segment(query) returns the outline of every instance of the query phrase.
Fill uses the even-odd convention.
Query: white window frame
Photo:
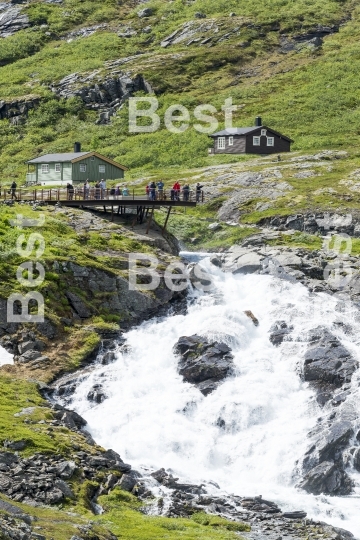
[[[57,173],[61,173],[61,164],[59,163],[55,163],[55,172]]]
[[[84,173],[85,171],[86,173],[86,164],[80,163],[79,166],[80,172]]]
[[[44,174],[49,173],[49,164],[41,164],[41,173]]]
[[[233,146],[234,142],[234,138],[233,136],[229,136],[228,140],[228,144],[229,146]]]
[[[106,171],[106,166],[104,165],[99,165],[99,173],[104,174]]]
[[[267,146],[272,147],[274,147],[274,137],[267,137]]]
[[[217,142],[217,148],[220,149],[225,149],[225,137],[218,137]]]
[[[253,146],[260,146],[260,136],[253,136]]]
[[[267,132],[267,130],[265,129],[261,129],[261,136],[266,136]]]

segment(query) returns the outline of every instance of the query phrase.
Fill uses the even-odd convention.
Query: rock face
[[[51,89],[58,97],[67,99],[73,97],[79,97],[83,102],[87,109],[94,110],[99,112],[99,119],[96,123],[103,124],[109,123],[110,119],[123,104],[134,92],[143,91],[150,94],[152,90],[148,82],[139,74],[132,78],[127,74],[123,72],[119,72],[119,74],[100,80],[96,80],[96,73],[85,76],[80,75],[76,73],[69,75],[51,86]]]
[[[312,381],[328,383],[332,384],[336,386],[340,386],[347,382],[350,382],[352,375],[358,367],[358,363],[351,355],[341,344],[339,340],[325,328],[320,326],[315,329],[310,333],[309,340],[311,344],[305,355],[304,374],[305,381]]]
[[[288,340],[290,335],[293,328],[292,326],[288,326],[285,321],[276,321],[270,329],[270,333],[269,340],[273,345],[278,346],[286,339]]]
[[[19,100],[4,101],[0,101],[0,119],[8,119],[12,125],[19,125],[24,123],[28,115],[29,110],[36,108],[40,102],[40,98],[31,97]]]
[[[185,336],[180,338],[174,347],[175,353],[180,355],[179,366],[179,373],[184,377],[184,381],[194,384],[205,396],[215,390],[221,381],[231,373],[234,368],[233,359],[230,348],[225,343],[211,342],[200,336],[195,335],[188,337]]]
[[[22,13],[21,8],[17,6],[6,4],[0,4],[0,38],[4,38],[8,37],[12,35],[16,32],[24,29],[30,27],[28,16],[24,13]]]

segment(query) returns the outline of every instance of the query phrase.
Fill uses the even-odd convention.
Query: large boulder
[[[315,381],[321,383],[329,383],[336,386],[340,386],[345,383],[350,381],[353,373],[358,367],[358,363],[347,349],[343,347],[339,340],[324,327],[319,326],[310,332],[309,339],[310,345],[305,355],[304,372],[304,377],[305,381]]]
[[[317,495],[321,494],[321,493],[333,495],[346,495],[350,493],[352,489],[352,483],[347,474],[332,461],[324,461],[309,471],[302,482],[300,483],[299,487],[310,493]]]
[[[196,385],[203,394],[207,395],[213,391],[225,377],[231,373],[234,367],[231,350],[225,343],[213,342],[209,342],[207,339],[197,335],[180,337],[174,348],[175,353],[180,355],[179,366],[179,372],[183,377],[185,381]]]

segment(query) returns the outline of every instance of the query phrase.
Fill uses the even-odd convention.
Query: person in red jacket
[[[175,200],[180,200],[180,191],[181,187],[179,182],[177,180],[173,186],[173,188]]]

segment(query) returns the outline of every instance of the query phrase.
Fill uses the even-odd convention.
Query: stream
[[[355,484],[354,492],[347,497],[314,496],[295,487],[301,477],[300,464],[309,445],[308,435],[323,412],[316,400],[315,392],[300,378],[307,343],[304,337],[312,329],[321,324],[335,334],[356,359],[360,361],[360,320],[356,311],[338,312],[336,299],[324,293],[310,294],[303,285],[264,275],[239,275],[225,274],[213,266],[205,255],[186,254],[187,258],[198,260],[214,278],[214,289],[209,293],[191,292],[187,315],[174,315],[150,320],[124,334],[127,348],[117,347],[115,361],[107,365],[98,364],[81,381],[71,399],[71,407],[88,421],[88,429],[95,440],[105,448],[112,448],[136,469],[150,472],[163,467],[183,481],[193,483],[216,483],[218,491],[244,496],[260,495],[278,503],[283,510],[305,510],[310,517],[350,531],[360,539],[360,474],[353,469],[350,460],[348,473]],[[183,381],[177,370],[177,360],[172,348],[180,337],[195,334],[226,342],[232,349],[236,371],[206,398],[192,385]],[[275,347],[269,340],[269,328],[279,319],[293,325],[292,340]],[[351,393],[347,400],[359,409],[360,397],[360,369],[352,376]],[[87,395],[94,384],[101,384],[107,397],[101,404],[89,402]],[[250,309],[261,322],[258,327],[243,313]]]

